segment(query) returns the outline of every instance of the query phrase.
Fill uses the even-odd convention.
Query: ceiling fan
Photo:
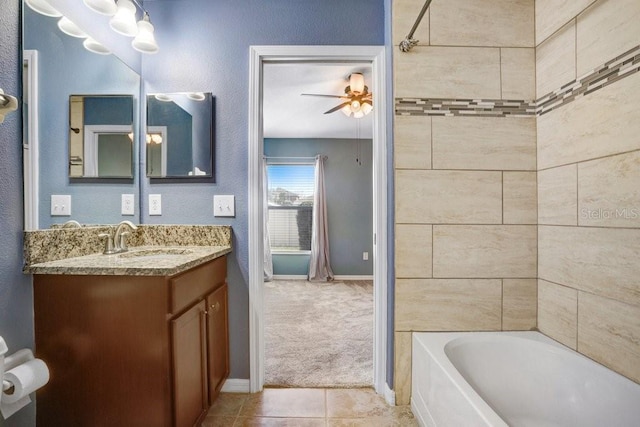
[[[354,118],[360,118],[368,114],[372,111],[372,93],[368,92],[368,88],[364,83],[364,77],[362,73],[352,73],[349,77],[349,85],[345,87],[345,95],[308,94],[300,94],[306,96],[340,98],[343,102],[335,107],[323,113],[328,114],[341,110],[347,117],[353,115]]]

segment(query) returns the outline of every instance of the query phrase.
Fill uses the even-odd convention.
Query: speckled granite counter
[[[97,235],[101,233],[112,233],[115,225],[65,229],[57,228],[45,230],[29,231],[24,233],[24,272],[32,274],[105,275],[173,275],[232,252],[231,226],[182,225],[140,225],[128,238],[130,252],[110,255],[102,255],[104,243]],[[141,251],[147,251],[144,256],[140,256]]]
[[[231,246],[142,246],[132,248],[127,252],[112,255],[94,254],[29,265],[25,268],[25,272],[36,274],[94,275],[169,276],[177,274],[231,252]]]

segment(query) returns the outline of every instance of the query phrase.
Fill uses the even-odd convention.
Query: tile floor
[[[207,427],[279,426],[294,427],[344,427],[348,426],[359,427],[406,427],[418,425],[408,406],[393,407],[386,404],[383,397],[378,395],[371,389],[320,389],[265,388],[263,392],[255,394],[222,393],[211,408],[202,426]]]

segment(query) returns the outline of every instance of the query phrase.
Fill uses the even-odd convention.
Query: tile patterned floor
[[[371,389],[308,389],[268,388],[262,392],[255,394],[222,393],[212,407],[202,425],[204,427],[251,427],[255,426],[316,427],[411,427],[418,425],[408,406],[393,407],[386,404],[383,397],[378,395]]]

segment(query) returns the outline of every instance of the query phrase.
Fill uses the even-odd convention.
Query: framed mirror
[[[69,177],[74,178],[124,178],[133,179],[134,166],[133,161],[134,140],[133,117],[133,96],[127,95],[70,95],[69,100]]]
[[[152,182],[215,182],[214,166],[215,114],[215,99],[211,93],[193,92],[147,94],[146,162],[146,173]]]

